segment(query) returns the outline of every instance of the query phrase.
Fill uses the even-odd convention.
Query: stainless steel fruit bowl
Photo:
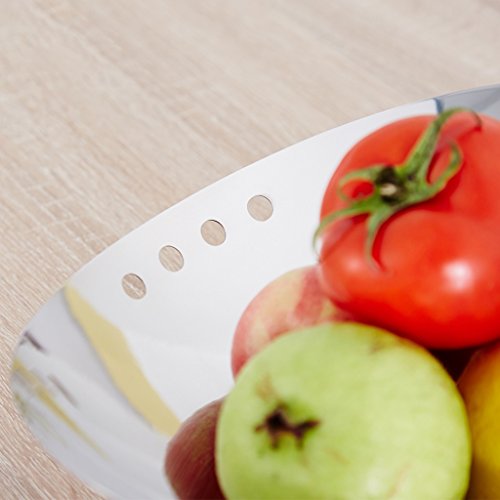
[[[337,163],[355,142],[378,127],[402,117],[437,112],[446,107],[465,106],[500,118],[500,85],[461,92],[406,105],[337,127],[272,155],[208,187],[172,207],[120,240],[79,271],[39,312],[22,333],[13,363],[11,384],[18,407],[32,431],[49,453],[96,491],[113,498],[149,499],[175,497],[163,473],[165,447],[181,422],[201,406],[226,394],[231,389],[230,350],[232,334],[242,310],[262,286],[289,269],[315,262],[311,240],[317,221],[323,190]],[[266,221],[252,216],[251,206],[257,196],[273,207]],[[210,236],[205,233],[210,225],[217,230]],[[170,253],[175,259],[164,259]]]

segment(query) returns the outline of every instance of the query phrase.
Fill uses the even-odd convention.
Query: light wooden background
[[[0,0],[0,499],[98,498],[56,464],[35,443],[12,407],[8,386],[9,363],[19,331],[42,304],[78,269],[101,250],[163,209],[221,177],[294,142],[353,119],[386,108],[454,90],[500,82],[500,1],[496,0],[364,0]]]

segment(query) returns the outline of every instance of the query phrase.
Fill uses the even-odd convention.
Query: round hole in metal
[[[252,218],[258,221],[266,221],[272,216],[273,212],[273,206],[271,201],[266,196],[260,195],[253,196],[248,202],[247,207],[248,211]]]
[[[159,253],[159,259],[164,268],[169,271],[174,272],[178,272],[183,268],[184,264],[184,258],[182,254],[176,247],[169,245],[162,247]]]
[[[143,280],[137,274],[129,273],[123,277],[122,282],[122,287],[124,291],[130,298],[135,299],[142,299],[146,294],[146,286]]]
[[[215,220],[206,220],[201,227],[201,233],[204,240],[209,244],[215,246],[221,245],[226,239],[226,233],[223,225],[219,222]]]

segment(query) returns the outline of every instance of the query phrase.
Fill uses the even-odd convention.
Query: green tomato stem
[[[461,112],[471,112],[477,120],[477,126],[481,127],[481,119],[474,111],[464,108],[451,108],[440,113],[429,125],[422,134],[403,163],[399,165],[376,164],[348,173],[341,178],[338,184],[338,195],[348,203],[346,207],[330,213],[323,217],[313,236],[314,246],[327,227],[337,220],[367,213],[367,237],[365,243],[365,256],[374,267],[380,267],[373,257],[373,249],[376,237],[382,225],[395,214],[404,209],[432,198],[445,188],[451,178],[457,174],[462,163],[463,155],[456,142],[450,142],[451,152],[449,163],[445,169],[432,184],[428,182],[428,171],[434,157],[443,125],[455,114]],[[353,181],[365,181],[372,185],[372,193],[362,198],[352,199],[343,192],[345,185]]]

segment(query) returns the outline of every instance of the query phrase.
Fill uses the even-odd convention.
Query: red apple
[[[263,288],[247,307],[242,316],[237,326],[232,345],[232,370],[235,377],[248,359],[258,352],[276,337],[286,332],[323,323],[342,319],[341,313],[330,301],[323,292],[319,284],[316,265],[292,270],[282,275]]]
[[[201,408],[183,423],[178,431],[170,441],[167,448],[165,463],[165,472],[176,494],[183,500],[197,499],[212,500],[225,499],[218,482],[215,469],[215,441],[216,425],[223,399],[219,399]]]

